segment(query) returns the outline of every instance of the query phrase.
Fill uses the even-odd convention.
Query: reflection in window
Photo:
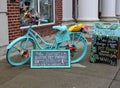
[[[21,26],[26,26],[30,25],[31,22],[33,25],[37,25],[51,23],[54,21],[54,14],[53,10],[54,12],[53,7],[53,0],[20,0],[20,20]]]

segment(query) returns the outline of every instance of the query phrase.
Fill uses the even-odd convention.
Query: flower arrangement
[[[79,24],[73,25],[68,28],[68,31],[71,32],[80,32],[87,33],[88,29],[88,26],[83,25],[85,24],[80,23]]]
[[[37,14],[32,15],[30,12],[25,12],[21,18],[22,22],[22,25],[25,26],[32,24],[38,24],[39,19],[39,15]]]

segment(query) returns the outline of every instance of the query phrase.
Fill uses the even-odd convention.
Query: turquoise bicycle
[[[86,38],[85,38],[83,33],[79,32],[69,32],[67,31],[67,27],[63,25],[64,26],[53,26],[53,29],[59,30],[58,31],[55,35],[53,41],[49,42],[45,41],[46,40],[42,38],[37,32],[32,29],[32,26],[29,27],[27,33],[25,35],[18,38],[12,41],[7,47],[6,60],[7,58],[8,63],[13,66],[19,66],[23,65],[29,61],[31,56],[31,50],[35,49],[50,50],[50,49],[53,50],[53,49],[57,50],[61,50],[70,49],[71,55],[71,63],[76,63],[81,61],[85,56],[87,52],[87,42]]]

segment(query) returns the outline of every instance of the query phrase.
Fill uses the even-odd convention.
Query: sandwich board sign
[[[118,58],[119,48],[120,46],[119,45],[120,29],[120,25],[118,24],[105,25],[102,23],[95,23],[94,26],[94,30],[92,36],[91,52],[90,57],[90,62],[96,63],[97,62],[101,62],[108,63],[115,66],[116,64],[117,66],[117,61],[119,57]]]

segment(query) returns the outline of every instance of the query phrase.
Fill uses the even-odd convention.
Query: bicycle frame
[[[28,30],[28,32],[23,36],[26,36],[27,40],[31,39],[35,42],[39,49],[46,49],[47,48],[50,49],[54,47],[54,42],[53,44],[51,43],[46,42],[37,32],[33,30],[31,26],[30,26]],[[38,39],[43,43],[44,47],[42,47],[39,41],[38,40]],[[44,48],[45,46],[46,48]]]
[[[25,46],[24,46],[25,48],[28,42],[27,42],[30,38],[31,39],[35,42],[39,49],[44,49],[40,44],[38,40],[39,38],[43,44],[47,46],[52,47],[53,45],[53,44],[45,42],[43,38],[36,32],[32,29],[32,27],[31,25],[28,29],[27,33],[25,35],[18,38],[11,42],[7,47],[7,49],[10,49],[13,44],[17,41],[22,39],[27,38],[27,40]],[[38,38],[38,39],[37,40],[37,38]]]
[[[61,31],[58,31],[56,35],[55,36],[55,41],[53,43],[49,43],[44,40],[37,32],[32,29],[32,27],[31,25],[28,29],[27,33],[23,36],[18,38],[13,41],[12,40],[12,44],[11,42],[7,47],[7,49],[10,49],[11,47],[15,42],[24,38],[27,38],[27,41],[30,39],[31,39],[35,42],[39,49],[56,49],[65,47],[67,46],[59,46],[60,43],[63,42],[70,40],[70,36],[71,32],[64,31],[62,34]],[[39,41],[38,40],[38,39],[43,43],[44,47],[42,47]],[[26,42],[25,46],[24,46],[25,48],[28,42]],[[73,36],[74,38],[74,35]],[[44,48],[45,47],[47,48]]]

